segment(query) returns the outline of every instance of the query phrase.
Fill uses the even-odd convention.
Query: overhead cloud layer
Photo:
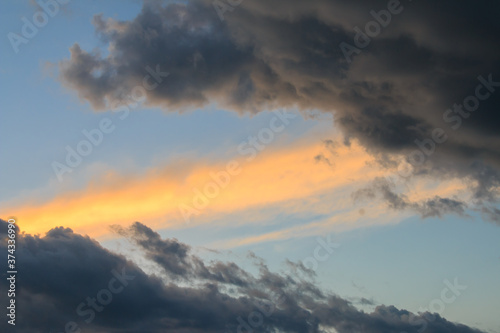
[[[339,333],[356,332],[370,333],[383,332],[417,332],[423,328],[430,333],[459,332],[468,333],[481,332],[466,326],[452,323],[436,314],[425,313],[418,315],[390,306],[379,305],[371,314],[360,311],[348,301],[318,288],[304,277],[312,273],[299,264],[291,264],[298,274],[278,274],[270,271],[262,260],[255,260],[260,274],[256,277],[239,267],[236,263],[215,261],[208,264],[192,253],[192,248],[174,239],[163,239],[155,232],[143,224],[136,222],[128,228],[115,228],[119,233],[129,238],[159,269],[157,275],[148,275],[131,261],[104,248],[97,242],[63,227],[52,229],[44,237],[18,234],[18,264],[23,273],[18,275],[20,288],[17,297],[16,332],[125,332],[164,332],[168,330],[179,332],[277,332],[323,332],[333,328]],[[0,220],[2,241],[6,238],[6,221]],[[7,289],[7,280],[2,278],[0,284]]]
[[[230,110],[253,113],[275,108],[290,107],[317,109],[334,114],[335,122],[343,131],[347,143],[354,138],[386,162],[404,154],[413,165],[416,174],[429,173],[470,179],[477,202],[492,202],[497,200],[500,182],[500,113],[500,47],[498,43],[500,6],[496,2],[454,1],[375,1],[319,0],[311,1],[259,0],[227,3],[223,1],[192,0],[180,3],[146,1],[136,19],[118,22],[98,15],[93,18],[96,31],[109,46],[107,55],[82,50],[78,44],[71,47],[71,59],[60,61],[61,79],[96,109],[112,108],[116,100],[123,100],[137,85],[144,88],[134,90],[138,96],[145,92],[147,103],[172,111],[191,109],[213,103]],[[357,31],[364,31],[377,16],[380,33],[374,30],[363,37]],[[495,219],[495,210],[489,210]]]

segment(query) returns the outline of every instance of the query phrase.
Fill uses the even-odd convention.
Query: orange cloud
[[[304,198],[340,187],[356,181],[368,180],[382,175],[384,171],[366,165],[372,159],[360,146],[338,147],[335,158],[337,162],[334,168],[325,163],[318,163],[313,157],[325,150],[321,143],[302,142],[291,148],[273,149],[267,148],[250,162],[247,156],[236,156],[232,162],[233,171],[227,186],[218,185],[218,191],[213,191],[215,182],[213,175],[227,170],[227,162],[186,161],[151,170],[142,175],[120,175],[110,172],[94,180],[83,190],[60,193],[55,198],[45,202],[10,206],[3,210],[2,216],[9,214],[16,215],[23,229],[30,233],[43,233],[53,227],[63,225],[81,233],[85,233],[95,237],[103,236],[109,233],[108,226],[112,224],[127,225],[136,220],[146,223],[155,228],[182,228],[187,226],[183,214],[187,206],[194,211],[189,217],[192,221],[190,226],[205,223],[215,216],[221,214],[284,203],[294,199]],[[204,197],[203,205],[196,205],[196,200],[200,201],[200,196]],[[211,192],[219,192],[214,197]]]

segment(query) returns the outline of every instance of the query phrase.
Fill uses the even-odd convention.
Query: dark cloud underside
[[[127,236],[144,255],[162,269],[157,275],[148,275],[132,262],[123,257],[101,247],[99,243],[62,227],[52,229],[43,237],[28,235],[18,235],[17,246],[18,267],[23,270],[18,276],[18,282],[16,332],[62,332],[67,322],[74,321],[82,332],[163,332],[171,330],[177,332],[237,332],[239,317],[247,319],[254,310],[262,313],[264,320],[256,330],[260,332],[320,332],[324,329],[334,328],[341,333],[355,332],[372,333],[403,332],[414,333],[425,326],[428,333],[461,332],[466,333],[481,332],[466,326],[452,323],[436,314],[425,313],[418,316],[391,306],[380,305],[370,314],[357,309],[348,301],[319,289],[310,281],[299,276],[310,275],[297,264],[290,263],[299,275],[272,273],[262,260],[258,261],[259,275],[255,277],[233,263],[216,261],[208,264],[192,253],[191,247],[174,239],[163,239],[155,232],[146,226],[136,222],[128,229],[116,229],[123,235]],[[95,317],[87,323],[88,315],[79,316],[76,311],[80,304],[86,302],[87,297],[99,299],[99,291],[109,288],[109,282],[116,274],[129,276],[122,291],[113,295],[113,300],[99,311],[94,311]],[[5,253],[5,221],[0,221],[2,233],[1,250]],[[0,283],[4,291],[7,287],[6,278],[2,278]],[[121,285],[115,282],[114,289]],[[2,320],[2,328],[7,324]]]

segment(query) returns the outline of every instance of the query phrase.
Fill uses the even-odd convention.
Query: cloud
[[[374,199],[378,195],[387,203],[389,208],[396,210],[411,210],[416,212],[421,215],[422,218],[439,217],[452,213],[461,216],[466,216],[465,212],[467,205],[465,202],[449,198],[444,198],[437,196],[416,202],[410,201],[405,194],[395,193],[395,184],[388,179],[384,178],[376,178],[370,186],[356,191],[352,194],[353,200]]]
[[[217,175],[225,171],[228,160],[190,159],[179,159],[175,162],[152,168],[141,174],[119,174],[109,171],[92,179],[84,189],[59,193],[56,197],[49,200],[31,202],[24,197],[21,204],[11,203],[2,204],[2,217],[17,214],[20,221],[31,221],[24,226],[26,231],[33,234],[43,233],[65,221],[67,226],[78,232],[96,237],[104,236],[110,232],[101,225],[117,224],[124,226],[130,219],[141,220],[156,228],[182,228],[188,226],[180,211],[180,205],[196,208],[193,202],[199,195],[194,189],[204,193],[208,184],[217,184]],[[387,171],[369,167],[365,164],[372,158],[358,145],[353,144],[350,148],[339,147],[336,159],[340,161],[334,170],[326,165],[315,163],[314,156],[323,150],[323,145],[314,143],[308,137],[295,141],[292,147],[268,147],[249,162],[251,155],[241,155],[235,154],[233,160],[238,162],[241,173],[232,176],[226,187],[218,187],[220,194],[211,197],[207,206],[191,216],[189,227],[200,224],[217,223],[222,216],[238,212],[253,210],[253,214],[265,207],[280,207],[287,202],[303,200],[338,190],[355,182],[365,182],[374,177],[385,175]],[[252,222],[240,217],[241,224]],[[333,210],[330,203],[325,215]],[[303,207],[308,210],[314,210],[314,207]],[[234,220],[227,222],[234,226]]]
[[[242,286],[246,284],[251,280],[250,275],[233,263],[226,264],[219,262],[208,266],[198,257],[190,254],[192,248],[187,245],[179,242],[175,239],[162,240],[159,234],[137,221],[128,228],[124,228],[120,226],[114,226],[111,228],[121,235],[127,237],[137,246],[144,251],[146,258],[159,265],[168,276],[173,278],[185,280],[190,279],[205,279],[215,282],[230,283],[234,285]]]
[[[146,103],[170,111],[198,108],[209,103],[215,103],[226,109],[253,113],[275,108],[296,107],[303,109],[317,109],[334,114],[335,122],[342,129],[346,143],[355,138],[374,154],[406,155],[418,149],[415,140],[429,144],[435,128],[442,128],[447,138],[446,143],[434,144],[436,152],[422,165],[417,165],[416,173],[435,173],[437,177],[467,177],[478,183],[477,195],[494,203],[498,198],[500,159],[500,136],[497,130],[500,124],[498,83],[500,79],[500,47],[497,42],[500,26],[498,19],[500,5],[467,1],[458,5],[452,0],[440,1],[439,5],[423,2],[401,2],[402,13],[392,16],[391,23],[348,63],[339,46],[342,42],[354,44],[356,26],[363,30],[367,22],[374,20],[369,11],[387,9],[387,1],[302,1],[266,0],[246,1],[220,19],[210,0],[192,0],[178,3],[146,1],[137,17],[128,21],[117,21],[97,14],[94,19],[95,30],[108,45],[107,55],[85,51],[76,43],[71,49],[71,58],[59,62],[62,81],[97,109],[107,109],[111,100],[122,98],[133,86],[142,85],[146,75],[154,76],[151,71],[168,71],[171,75],[154,89],[146,92]],[[463,104],[478,91],[483,97],[477,111],[444,115],[455,104]],[[483,168],[489,169],[490,184],[481,183]],[[327,161],[320,154],[318,160]]]
[[[486,217],[488,219],[500,225],[500,209],[498,209],[494,207],[483,206],[481,209],[481,213],[483,213]]]
[[[481,332],[463,325],[451,323],[435,313],[434,321],[427,321],[423,318],[432,314],[414,315],[404,310],[399,310],[392,306],[379,305],[372,313],[366,313],[357,309],[348,301],[318,288],[311,282],[289,274],[278,274],[270,271],[263,261],[258,262],[259,274],[254,276],[246,272],[235,263],[213,262],[205,264],[202,259],[192,254],[191,247],[174,239],[162,239],[155,231],[136,221],[132,226],[118,230],[127,235],[145,255],[163,269],[163,274],[148,275],[133,262],[104,248],[93,239],[74,233],[71,229],[60,227],[51,230],[43,237],[26,234],[18,235],[18,264],[22,271],[18,276],[22,281],[22,288],[17,297],[16,332],[46,331],[50,332],[63,331],[66,323],[73,322],[83,332],[163,332],[170,329],[179,332],[236,332],[241,322],[239,318],[265,332],[280,330],[294,332],[316,332],[333,328],[341,333],[354,331],[370,333],[383,332],[416,332],[425,321],[429,333],[459,332],[468,333]],[[114,294],[110,302],[100,308],[104,288],[116,288],[120,282],[124,285],[122,291]],[[260,314],[262,321],[248,321],[251,313]],[[179,258],[182,268],[172,263],[173,258]],[[95,307],[84,305],[94,298]],[[79,307],[87,312],[83,315],[74,310]],[[7,289],[6,279],[2,279],[0,283]],[[0,248],[4,251],[6,242],[2,242]],[[177,276],[179,280],[171,280],[172,275]]]

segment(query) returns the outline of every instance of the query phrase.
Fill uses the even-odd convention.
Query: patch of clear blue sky
[[[0,84],[7,94],[3,93],[0,129],[3,137],[0,152],[4,159],[0,171],[0,180],[2,187],[1,200],[14,196],[22,190],[44,186],[53,175],[50,165],[53,160],[59,158],[59,153],[65,146],[79,140],[80,131],[86,127],[96,126],[97,115],[91,113],[87,105],[80,104],[74,96],[66,94],[57,81],[44,70],[46,62],[56,63],[63,58],[69,57],[69,47],[78,41],[83,48],[90,50],[99,44],[90,21],[94,13],[107,12],[110,16],[122,19],[130,19],[136,15],[141,5],[139,1],[72,1],[68,4],[60,7],[59,13],[50,19],[27,44],[21,44],[16,55],[7,36],[9,32],[20,34],[23,23],[21,19],[25,17],[32,22],[33,14],[39,10],[27,1],[4,2],[0,17],[0,28],[2,55]]]

